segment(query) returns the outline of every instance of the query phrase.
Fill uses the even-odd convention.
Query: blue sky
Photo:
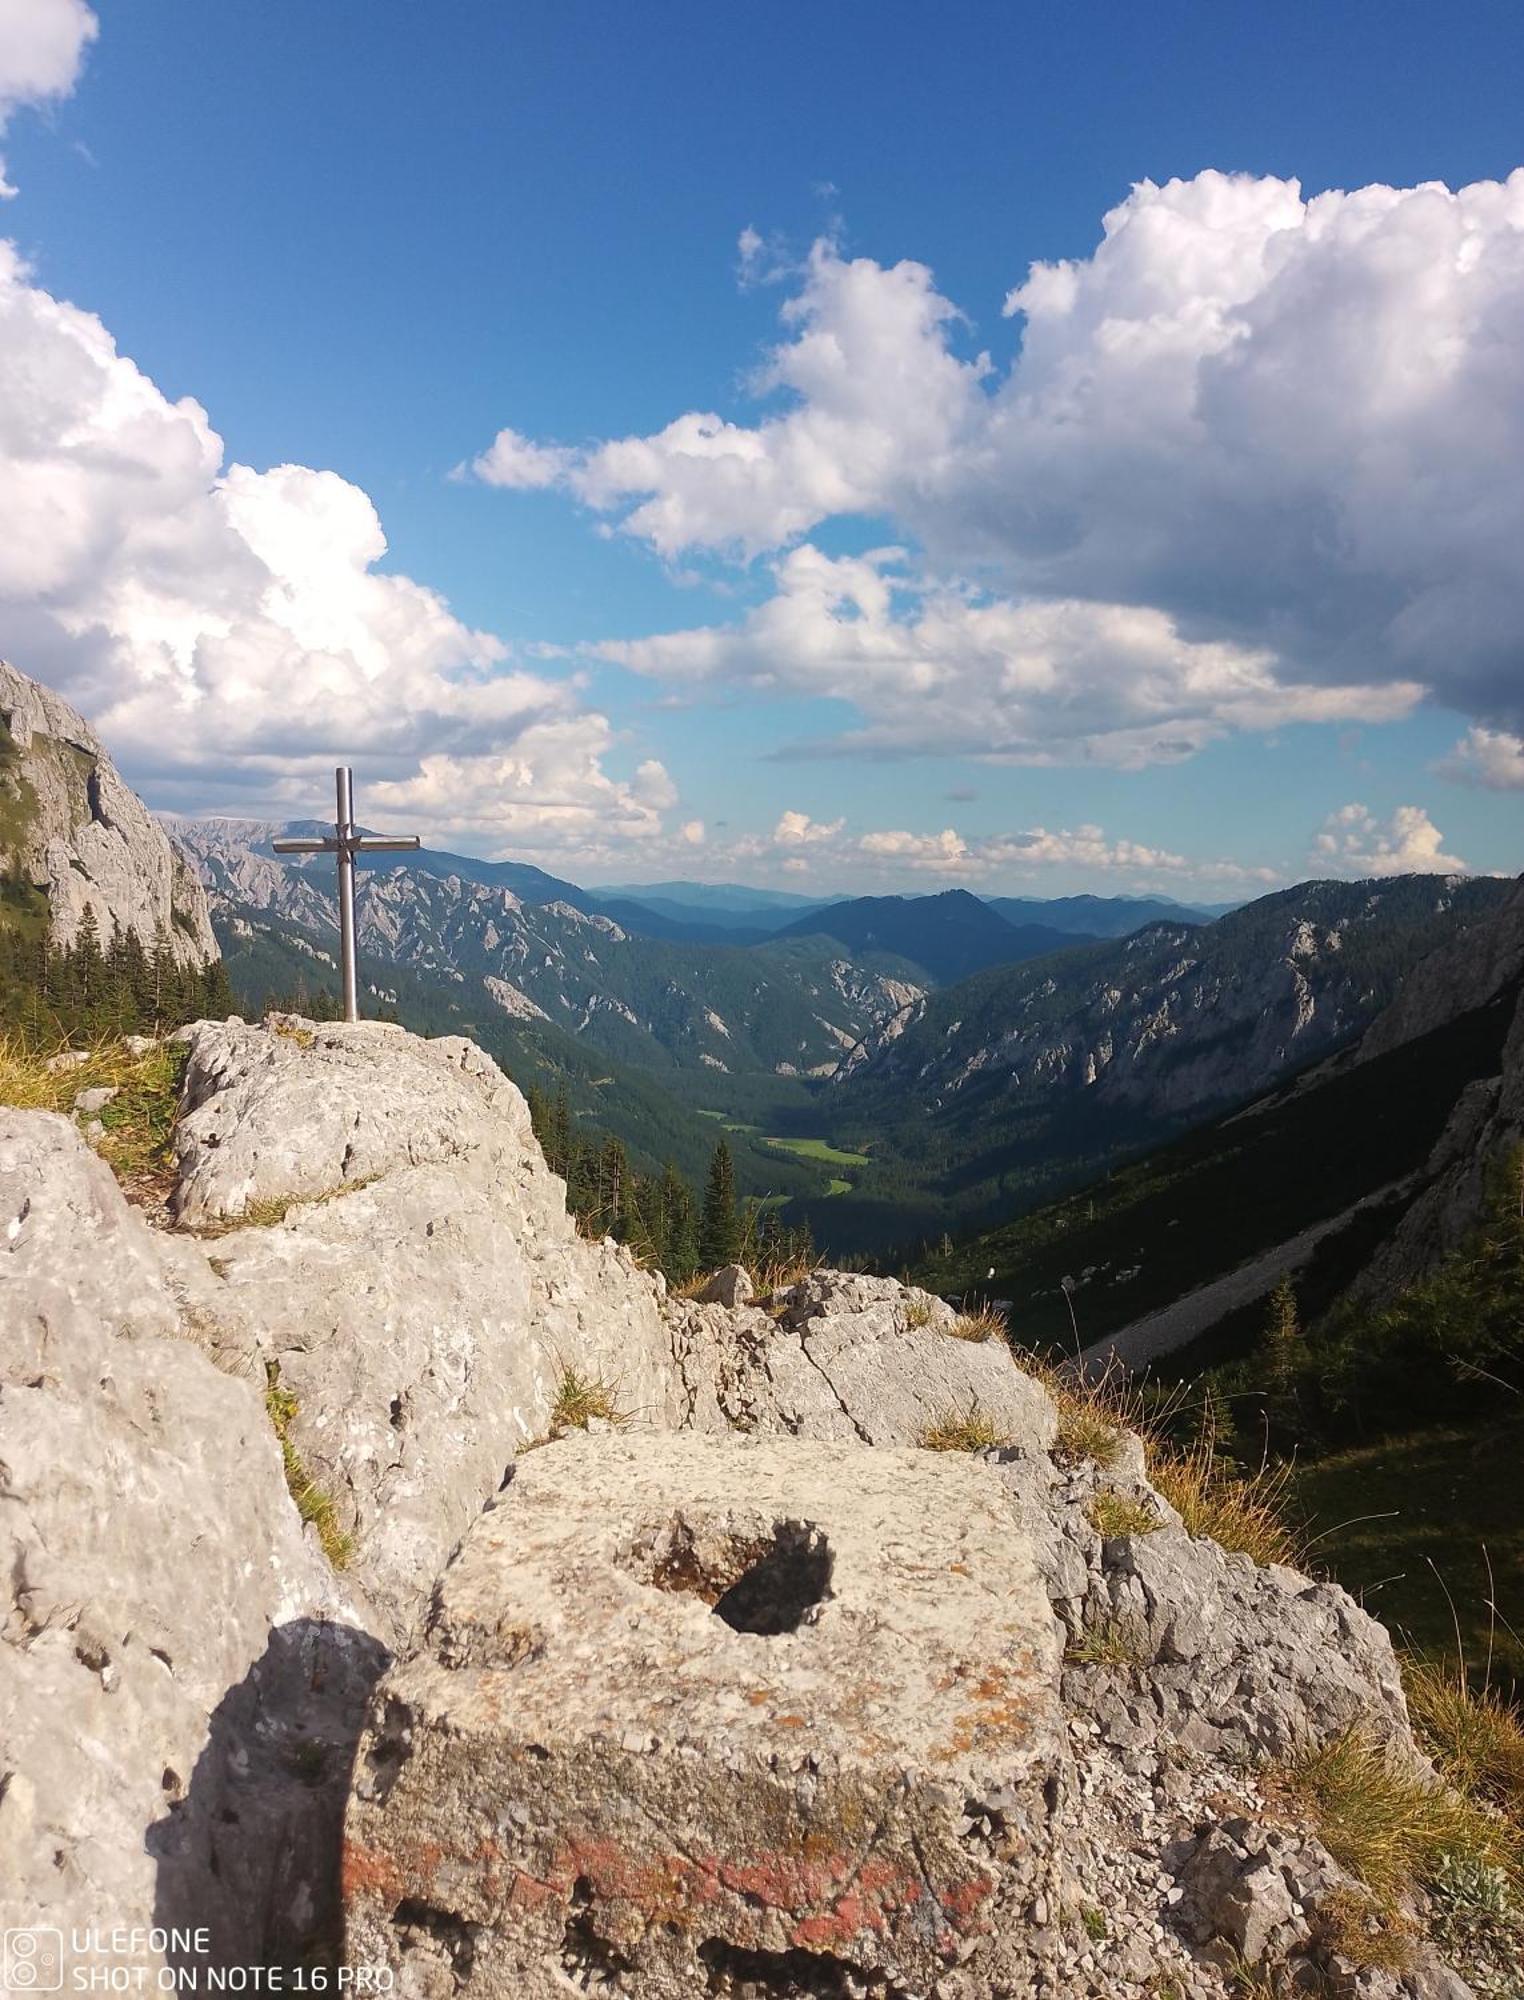
[[[5,395],[49,411],[0,460],[0,497],[41,523],[0,587],[13,615],[4,650],[88,708],[152,801],[186,810],[299,811],[335,755],[351,755],[370,798],[440,839],[593,878],[740,876],[809,888],[1166,889],[1225,898],[1287,876],[1420,865],[1518,869],[1524,821],[1524,669],[1506,553],[1518,524],[1524,354],[1498,330],[1519,323],[1524,195],[1302,209],[1286,193],[1502,182],[1521,161],[1516,99],[1524,26],[1517,7],[1086,7],[446,5],[99,3],[93,43],[83,0],[38,0],[22,27],[0,9],[0,84],[15,302]],[[161,401],[118,436],[119,364],[52,301],[93,314]],[[717,465],[664,428],[692,412],[732,424]],[[1077,265],[1026,307],[1002,313],[1032,265]],[[370,496],[388,544],[373,573],[360,495]],[[56,10],[60,43],[5,50]]]

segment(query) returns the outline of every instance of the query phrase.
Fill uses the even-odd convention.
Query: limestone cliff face
[[[93,731],[60,697],[0,660],[0,870],[17,870],[21,881],[45,898],[52,935],[63,946],[75,942],[87,910],[92,912],[103,945],[120,932],[133,932],[150,951],[162,941],[178,963],[202,967],[218,957],[205,892],[191,867],[169,841],[140,799],[125,785]]]

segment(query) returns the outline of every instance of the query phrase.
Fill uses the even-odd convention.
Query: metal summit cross
[[[359,834],[354,821],[352,769],[345,767],[336,768],[336,820],[333,836],[321,839],[283,838],[272,841],[273,850],[282,853],[334,853],[337,865],[341,944],[341,969],[345,1021],[359,1020],[356,962],[354,885],[356,853],[382,851],[410,851],[420,849],[419,836],[384,836]]]

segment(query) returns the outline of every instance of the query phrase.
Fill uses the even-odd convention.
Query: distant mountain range
[[[1499,907],[1514,889],[1507,881],[1414,876],[1371,882],[1309,882],[1246,905],[1210,924],[1155,923],[1121,940],[1088,944],[1020,966],[997,968],[917,998],[842,1063],[814,1110],[815,1123],[834,1144],[870,1155],[855,1184],[852,1211],[832,1220],[839,1231],[861,1230],[860,1247],[1022,1209],[1058,1187],[1097,1173],[1253,1097],[1359,1036],[1394,997],[1409,968]]]
[[[1425,877],[1300,884],[1215,919],[1152,898],[981,899],[967,892],[732,906],[757,891],[714,887],[706,905],[588,890],[528,866],[426,850],[405,860],[378,855],[359,884],[359,931],[370,984],[416,1026],[475,1034],[523,1081],[566,1079],[582,1116],[616,1131],[644,1158],[701,1159],[720,1120],[733,1133],[744,1187],[791,1196],[834,1250],[875,1252],[1011,1214],[1250,1100],[1360,1036],[1419,959],[1485,915],[1509,889],[1498,881]],[[334,984],[337,922],[331,862],[285,863],[269,850],[275,827],[246,822],[180,822],[174,830],[204,876],[234,987],[250,1005]],[[701,885],[648,886],[688,895]]]

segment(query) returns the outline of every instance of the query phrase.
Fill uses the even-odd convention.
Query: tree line
[[[815,1249],[808,1225],[787,1228],[774,1208],[738,1198],[731,1150],[723,1137],[715,1146],[701,1197],[670,1161],[656,1174],[633,1169],[624,1143],[614,1135],[579,1130],[564,1085],[552,1093],[532,1085],[526,1093],[533,1129],[551,1169],[566,1181],[568,1207],[589,1229],[626,1243],[675,1285],[684,1285],[697,1275],[740,1261],[756,1272],[811,1261]]]
[[[93,1041],[129,1033],[162,1034],[195,1019],[224,1017],[234,1011],[234,998],[221,960],[199,968],[179,962],[164,931],[150,948],[132,931],[121,927],[103,947],[93,909],[87,908],[73,944],[61,946],[44,927],[0,925],[0,1026],[37,1048],[64,1042]]]

